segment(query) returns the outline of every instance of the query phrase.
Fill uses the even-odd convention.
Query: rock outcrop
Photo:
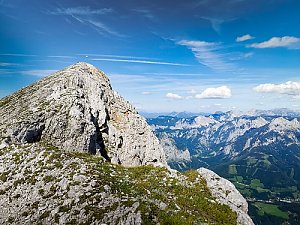
[[[230,189],[234,194],[227,194],[228,185],[225,180],[216,184],[213,179],[206,179],[211,172],[201,173],[202,169],[183,174],[170,169],[167,165],[162,148],[143,117],[138,114],[135,109],[111,88],[109,81],[105,74],[93,66],[85,63],[78,63],[51,75],[5,98],[0,101],[0,224],[117,224],[121,225],[156,224],[236,224],[236,211],[239,224],[251,224],[251,219],[247,217],[243,199],[239,206],[231,203],[238,194],[236,190]],[[222,189],[225,184],[226,197],[222,194],[216,195],[215,189]],[[220,204],[215,201],[215,197],[219,199]]]
[[[32,143],[40,141],[44,141],[62,149],[69,151],[78,151],[89,152],[93,154],[100,154],[109,161],[116,164],[121,164],[127,166],[134,166],[151,164],[158,165],[166,165],[163,151],[157,139],[154,135],[143,117],[138,114],[134,108],[117,93],[112,90],[108,77],[102,72],[95,67],[89,64],[81,62],[68,67],[45,78],[30,86],[24,88],[10,96],[5,98],[0,101],[0,133],[2,138],[11,143]]]
[[[254,225],[254,224],[251,218],[249,217],[248,212],[248,203],[231,182],[219,176],[215,173],[212,171],[205,168],[200,168],[197,170],[202,177],[206,180],[208,188],[209,188],[212,194],[216,199],[219,203],[227,205],[234,211],[237,213],[237,223],[240,225]]]
[[[46,144],[39,143],[17,145],[13,144],[0,150],[0,224],[26,225],[37,224],[58,224],[131,225],[147,224],[151,225],[164,224],[213,224],[236,225],[236,214],[227,206],[216,203],[208,190],[204,180],[195,171],[184,175],[163,167],[155,167],[151,165],[135,167],[124,167],[106,162],[102,157],[89,154],[90,153],[67,152]]]

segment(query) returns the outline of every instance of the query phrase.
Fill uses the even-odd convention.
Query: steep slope
[[[202,177],[206,180],[208,187],[210,190],[213,196],[216,197],[217,201],[221,203],[221,204],[225,204],[229,205],[232,210],[236,212],[237,212],[237,223],[240,224],[252,224],[252,221],[250,217],[246,214],[243,212],[248,212],[248,205],[246,201],[242,196],[236,189],[232,183],[225,179],[219,176],[212,171],[205,168],[201,168],[197,170]]]
[[[77,63],[13,94],[0,101],[0,224],[159,224],[237,224],[253,224],[247,213],[247,207],[237,211],[238,205],[234,206],[226,196],[219,200],[208,187],[206,180],[196,171],[181,174],[167,167],[164,153],[157,139],[146,122],[129,103],[112,90],[108,78],[100,71],[93,66],[85,63]],[[221,191],[221,186],[215,185]]]
[[[133,107],[120,96],[112,90],[108,79],[105,74],[91,65],[84,63],[78,63],[41,80],[34,84],[21,90],[16,93],[1,100],[0,105],[0,134],[5,137],[7,142],[16,143],[33,143],[39,141],[46,141],[59,148],[70,151],[80,151],[100,154],[109,161],[127,166],[132,166],[152,164],[165,164],[164,154],[157,140],[148,126],[145,120],[137,113]]]

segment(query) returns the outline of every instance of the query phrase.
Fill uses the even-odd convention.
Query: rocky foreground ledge
[[[13,145],[8,148],[1,149],[0,190],[0,224],[121,224],[236,224],[236,215],[228,206],[217,203],[207,187],[205,181],[196,171],[185,174],[175,173],[161,167],[146,166],[132,167],[128,168],[106,162],[101,156],[93,156],[87,153],[71,152],[64,152],[52,146],[36,144]]]
[[[206,182],[209,189],[211,193],[216,199],[219,203],[227,205],[235,212],[237,213],[237,223],[240,224],[253,224],[252,220],[247,213],[248,211],[248,204],[246,200],[245,199],[235,187],[231,182],[219,176],[215,173],[212,171],[205,168],[201,168],[197,170],[197,171]]]
[[[85,63],[77,63],[13,94],[0,101],[0,224],[165,224],[253,224],[247,213],[247,207],[236,193],[236,189],[225,182],[216,183],[202,169],[182,174],[169,168],[166,163],[164,153],[158,141],[145,121],[130,104],[112,90],[108,78],[99,70],[93,66]],[[216,194],[215,190],[221,190],[226,183],[225,194]],[[234,202],[238,203],[234,208]]]

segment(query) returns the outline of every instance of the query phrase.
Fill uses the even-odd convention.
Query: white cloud
[[[285,47],[289,49],[300,49],[300,38],[295,37],[291,36],[286,36],[282,37],[273,37],[270,39],[266,41],[249,45],[249,47],[258,48],[270,48]]]
[[[182,41],[177,42],[177,44],[188,47],[193,53],[199,62],[200,63],[212,69],[217,70],[221,70],[226,71],[234,69],[234,65],[225,61],[225,57],[223,54],[219,52],[223,47],[218,43],[213,42],[197,41],[182,40]]]
[[[213,88],[209,88],[205,89],[202,93],[195,95],[195,98],[204,99],[221,99],[230,98],[232,96],[231,91],[231,89],[226,86],[219,86],[221,87]]]
[[[277,93],[290,95],[294,95],[294,98],[299,98],[296,96],[300,96],[300,84],[299,82],[295,82],[289,81],[288,82],[280,84],[273,84],[269,83],[265,84],[261,84],[255,87],[254,86],[254,90],[257,92],[270,93]]]
[[[248,34],[245,35],[241,36],[236,38],[236,42],[241,42],[249,40],[256,38]]]
[[[163,65],[180,66],[190,66],[186,64],[173,63],[169,62],[155,61],[142,60],[126,59],[121,59],[105,58],[95,58],[90,60],[97,61],[102,61],[119,62],[136,63],[148,64]]]
[[[166,96],[168,98],[176,100],[181,100],[185,98],[177,94],[171,93],[167,93]]]

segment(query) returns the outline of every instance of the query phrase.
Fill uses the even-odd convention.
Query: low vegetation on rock
[[[36,144],[13,145],[0,150],[0,160],[1,164],[0,175],[0,223],[30,224],[53,224],[57,223],[64,224],[99,224],[103,223],[118,224],[236,224],[236,215],[228,206],[217,203],[214,197],[212,197],[204,179],[195,170],[182,174],[162,167],[144,166],[127,168],[120,165],[114,165],[105,161],[103,157],[91,155],[87,153],[71,152],[65,152],[51,145],[34,143]]]

